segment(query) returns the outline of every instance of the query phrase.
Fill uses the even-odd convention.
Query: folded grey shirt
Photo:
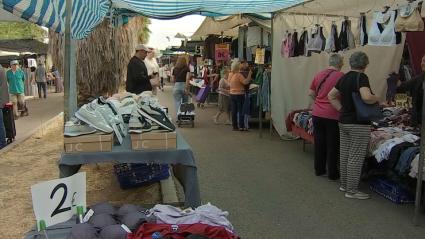
[[[107,214],[114,215],[116,212],[116,208],[111,204],[107,202],[101,202],[103,203],[99,203],[92,206],[89,208],[93,210],[95,215],[98,214]]]
[[[89,220],[89,223],[95,227],[95,228],[102,229],[108,226],[117,224],[117,222],[111,214],[103,213],[105,214],[96,214],[92,216]]]
[[[101,230],[100,234],[100,238],[103,239],[126,239],[127,235],[127,233],[121,226],[121,225],[116,224],[118,225],[111,225],[106,227]]]
[[[125,225],[133,232],[137,230],[142,224],[148,221],[148,219],[146,215],[144,213],[136,211],[137,212],[131,212],[127,214],[123,217],[121,219],[121,223]]]

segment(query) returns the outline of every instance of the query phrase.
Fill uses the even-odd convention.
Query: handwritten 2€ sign
[[[86,208],[86,176],[85,172],[82,172],[69,177],[53,180],[36,184],[31,187],[32,198],[33,204],[33,208],[37,222],[44,219],[47,227],[67,221],[76,213],[76,207],[79,206]]]

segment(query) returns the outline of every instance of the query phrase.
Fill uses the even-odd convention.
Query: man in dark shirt
[[[422,58],[421,65],[422,73],[417,76],[411,80],[403,83],[399,82],[398,92],[403,92],[408,91],[412,97],[412,107],[413,105],[412,114],[412,125],[417,126],[417,125],[422,123],[422,119],[423,95],[423,83],[425,80],[425,54]]]
[[[139,94],[145,91],[151,91],[152,87],[150,81],[150,79],[154,77],[154,75],[148,75],[148,72],[144,62],[144,60],[147,55],[147,53],[151,51],[149,48],[142,44],[141,44],[137,46],[136,45],[135,54],[131,59],[128,65],[127,72],[126,90],[132,93]]]

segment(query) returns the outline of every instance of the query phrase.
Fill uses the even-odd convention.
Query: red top
[[[313,113],[312,111],[313,116],[335,120],[339,120],[339,113],[331,104],[328,99],[328,93],[332,90],[339,80],[339,79],[345,74],[341,72],[333,69],[327,69],[318,73],[317,73],[313,80],[311,84],[310,89],[315,92],[316,96],[313,107]],[[328,76],[326,79],[324,77]],[[323,82],[324,79],[326,80]]]

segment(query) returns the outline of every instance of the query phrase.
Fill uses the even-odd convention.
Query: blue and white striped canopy
[[[111,17],[118,22],[122,22],[116,19],[121,19],[137,15],[141,15],[153,18],[162,19],[171,19],[193,14],[198,14],[206,16],[218,16],[231,15],[245,13],[263,13],[272,12],[295,5],[305,0],[73,0],[71,30],[73,39],[81,39],[86,37],[92,30],[96,26],[103,21],[104,17]],[[64,32],[65,20],[66,15],[65,4],[66,0],[0,0],[0,7],[22,18],[60,33]]]

